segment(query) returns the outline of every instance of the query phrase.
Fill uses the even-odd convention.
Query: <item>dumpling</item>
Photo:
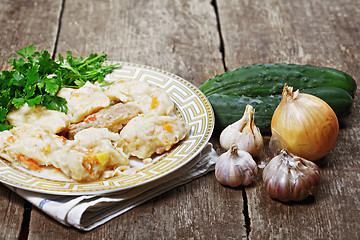
[[[89,115],[100,110],[101,109],[110,106],[110,101],[109,99],[100,87],[90,83],[91,82],[87,82],[84,86],[78,89],[68,88],[64,88],[59,92],[58,96],[67,99],[68,115],[72,123],[76,123],[81,121],[85,119]]]
[[[173,112],[174,108],[174,104],[170,97],[161,89],[146,82],[127,80],[129,81],[119,81],[111,85],[105,90],[105,94],[109,97],[111,101],[119,102],[119,101],[124,103],[128,102],[132,102],[138,105],[144,114],[163,115],[169,115]]]
[[[74,140],[69,140],[64,148],[58,150],[51,153],[49,157],[51,160],[53,165],[58,168],[64,173],[77,181],[95,181],[102,177],[105,171],[110,170],[114,170],[120,166],[128,166],[129,160],[128,155],[124,154],[123,150],[116,146],[120,139],[119,134],[110,132],[104,128],[89,128],[79,132],[74,136]]]
[[[106,128],[112,132],[118,133],[123,127],[126,124],[134,117],[135,117],[141,113],[140,108],[136,104],[130,103],[118,103],[109,107],[102,109],[96,113],[88,116],[84,121],[74,124],[70,125],[67,130],[67,137],[72,139],[75,134],[80,131],[91,127]]]
[[[162,116],[142,115],[132,119],[120,132],[121,143],[125,153],[143,159],[150,157],[155,153],[157,154],[161,154],[170,149],[175,144],[186,137],[190,130],[190,127],[187,123],[180,119],[167,116]]]
[[[27,168],[33,170],[40,171],[42,166],[53,166],[59,169],[67,176],[77,181],[95,181],[102,177],[106,170],[114,170],[120,166],[128,166],[129,158],[118,145],[120,138],[119,134],[110,132],[104,128],[90,128],[79,132],[75,135],[74,140],[68,140],[63,137],[46,132],[43,128],[34,126],[34,125],[25,124],[7,131],[0,132],[0,157],[1,157],[13,163],[21,164]]]
[[[12,110],[7,114],[6,120],[12,125],[19,127],[24,124],[32,124],[41,127],[51,133],[57,133],[61,131],[67,127],[70,122],[69,117],[65,113],[58,111],[53,110],[49,110],[44,107],[40,105],[33,107],[29,107],[27,103],[18,108]]]
[[[49,157],[50,153],[64,147],[66,139],[46,131],[42,128],[38,126],[28,124],[24,124],[19,127],[16,127],[10,130],[0,132],[0,156],[11,162],[19,162],[31,169],[38,170],[39,166],[47,166],[52,165],[51,159]]]

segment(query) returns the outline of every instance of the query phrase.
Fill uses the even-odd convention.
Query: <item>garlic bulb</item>
[[[315,163],[294,155],[285,150],[281,150],[281,153],[273,158],[264,169],[263,174],[263,178],[266,190],[270,197],[284,202],[293,201],[301,201],[310,195],[314,194],[320,182],[320,170]]]
[[[260,154],[262,150],[264,145],[262,136],[259,129],[255,126],[254,119],[254,115],[255,111],[251,105],[247,105],[244,114],[242,118],[236,122],[226,127],[222,132],[219,140],[221,147],[225,149],[225,150],[229,150],[232,145],[235,144],[239,150],[243,150],[249,153],[254,157]]]
[[[301,93],[298,90],[294,92],[292,87],[289,87],[285,84],[282,96],[283,97],[279,105],[274,112],[271,123],[272,138],[271,141],[275,140],[280,145],[280,149],[286,149],[296,155],[312,161],[319,159],[327,154],[333,147],[338,135],[339,127],[338,121],[336,115],[330,106],[326,102],[315,96],[309,94]]]
[[[236,187],[242,185],[246,186],[252,182],[256,175],[258,171],[257,164],[249,153],[238,149],[234,144],[229,150],[221,155],[220,156],[215,165],[215,174],[216,178],[220,183],[224,185],[228,185],[232,187]]]

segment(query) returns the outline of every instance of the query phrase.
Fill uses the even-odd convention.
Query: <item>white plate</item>
[[[147,165],[143,165],[140,171],[133,175],[127,176],[120,176],[88,183],[80,183],[63,178],[59,175],[51,174],[46,169],[39,173],[35,173],[19,167],[15,167],[5,160],[0,159],[0,181],[6,184],[19,188],[36,192],[46,193],[60,195],[104,194],[126,189],[141,185],[162,177],[176,170],[187,163],[197,155],[204,147],[211,136],[214,126],[214,115],[210,104],[206,98],[199,89],[187,81],[175,75],[162,70],[147,66],[129,63],[119,62],[122,67],[115,70],[104,79],[109,80],[128,79],[148,82],[161,88],[171,97],[175,104],[175,112],[176,116],[185,120],[191,127],[190,136],[181,142],[168,152],[162,155],[158,156],[154,159],[152,164]]]

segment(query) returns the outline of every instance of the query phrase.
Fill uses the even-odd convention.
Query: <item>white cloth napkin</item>
[[[199,177],[214,169],[215,163],[219,156],[212,147],[211,143],[208,143],[199,155],[186,164],[179,169],[161,178],[143,185],[129,189],[120,191],[107,195],[100,195],[64,196],[38,193],[8,186],[12,190],[37,207],[61,223],[68,226],[73,226],[81,230],[87,231],[91,230],[113,218],[118,216],[150,199],[155,197],[173,188],[189,182],[194,179]]]

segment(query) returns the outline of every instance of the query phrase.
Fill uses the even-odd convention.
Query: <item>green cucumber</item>
[[[326,102],[334,111],[339,119],[340,119],[346,116],[351,113],[351,111],[353,103],[353,99],[350,95],[349,93],[342,89],[333,87],[320,87],[318,88],[308,89],[304,89],[300,92],[305,93],[306,93],[314,95],[320,98]]]
[[[220,131],[229,125],[239,120],[243,115],[247,104],[251,105],[255,110],[255,125],[260,129],[261,133],[269,133],[270,129],[271,121],[273,113],[281,100],[281,95],[273,95],[261,97],[252,97],[229,95],[213,94],[208,97],[208,99],[212,106],[215,113],[215,129]]]
[[[282,98],[281,94],[275,95],[252,97],[231,95],[213,94],[208,97],[208,99],[214,110],[216,119],[215,128],[220,130],[240,119],[243,115],[247,104],[250,104],[255,110],[255,125],[259,128],[262,133],[271,133],[271,122],[272,116],[276,108],[279,104]],[[338,118],[342,118],[350,113],[352,108],[353,98],[345,91],[341,89],[333,87],[318,87],[320,88],[304,89],[301,93],[308,93],[316,96],[328,103],[330,107],[332,107]]]
[[[356,90],[356,82],[350,75],[338,70],[330,68],[307,65],[301,65],[281,63],[275,63],[273,64],[257,64],[250,66],[245,66],[234,70],[230,70],[220,75],[218,75],[204,82],[199,88],[206,96],[217,94],[232,95],[254,97],[281,94],[285,83],[291,86],[295,89],[306,89],[320,87],[334,87],[343,89],[353,97]]]
[[[260,128],[262,133],[270,133],[270,126],[273,113],[280,102],[282,98],[282,93],[285,83],[289,86],[293,87],[294,91],[298,89],[303,93],[307,93],[312,94],[322,99],[330,105],[336,114],[338,118],[342,118],[350,113],[352,108],[353,100],[357,86],[356,81],[349,75],[341,71],[329,68],[307,65],[301,65],[281,63],[273,64],[258,64],[242,67],[235,70],[231,70],[216,76],[204,82],[199,88],[209,100],[214,110],[216,119],[215,127],[220,130],[232,123],[240,119],[243,115],[246,105],[249,104],[253,106],[255,110],[255,125]]]

